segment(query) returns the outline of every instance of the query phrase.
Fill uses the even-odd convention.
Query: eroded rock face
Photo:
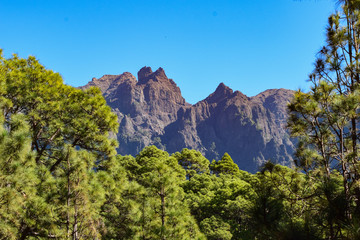
[[[143,67],[138,73],[138,80],[130,73],[126,72],[120,75],[105,75],[99,79],[93,78],[84,88],[95,86],[100,88],[107,102],[117,115],[120,125],[117,137],[119,144],[118,152],[123,155],[128,154],[135,155],[145,146],[154,145],[171,153],[187,148],[199,150],[210,160],[220,158],[227,151],[241,169],[254,172],[265,161],[270,159],[275,162],[287,165],[292,164],[292,154],[294,150],[294,140],[290,138],[285,128],[287,116],[286,107],[293,96],[293,91],[284,89],[270,89],[250,98],[238,91],[234,91],[221,82],[216,90],[205,99],[193,105],[186,103],[179,88],[173,80],[168,78],[161,67],[153,73],[151,67]]]

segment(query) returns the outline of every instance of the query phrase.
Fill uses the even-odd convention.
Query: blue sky
[[[124,0],[104,1],[54,0],[0,0],[0,46],[4,51],[5,57],[10,57],[13,52],[23,57],[34,55],[46,67],[60,73],[66,83],[75,86],[85,85],[93,77],[100,77],[106,74],[120,74],[126,71],[135,75],[142,66],[150,66],[154,71],[159,67],[163,67],[168,77],[175,80],[187,102],[194,103],[203,99],[215,90],[219,83],[223,82],[234,90],[238,90],[249,96],[253,96],[269,88],[308,89],[307,76],[312,70],[316,54],[325,41],[325,29],[328,16],[337,9],[334,0],[179,0]]]

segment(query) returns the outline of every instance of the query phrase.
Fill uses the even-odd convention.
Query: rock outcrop
[[[168,78],[161,67],[153,73],[151,67],[143,67],[138,73],[138,79],[128,72],[118,75],[105,75],[98,79],[94,78],[82,89],[94,86],[99,87],[109,105],[117,115],[120,126],[117,136],[119,143],[118,153],[123,154],[130,154],[135,155],[145,146],[154,145],[171,153],[187,148],[195,149],[201,152],[210,160],[220,158],[227,151],[242,170],[255,172],[267,159],[285,165],[290,165],[292,161],[292,154],[294,150],[294,139],[290,139],[289,135],[285,128],[287,116],[286,106],[293,96],[293,91],[284,89],[270,89],[250,98],[238,91],[234,91],[228,87],[224,83],[220,83],[216,90],[205,99],[193,105],[186,103],[179,88],[173,80]]]

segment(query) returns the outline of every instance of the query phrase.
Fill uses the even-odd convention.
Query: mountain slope
[[[285,127],[287,115],[286,106],[293,96],[293,91],[282,89],[270,89],[250,98],[238,91],[234,91],[221,82],[216,90],[205,99],[193,105],[186,103],[179,88],[173,80],[168,78],[161,67],[153,73],[151,67],[144,67],[138,73],[138,80],[130,73],[126,72],[120,75],[105,75],[99,79],[93,78],[84,88],[95,86],[100,88],[106,100],[118,117],[120,125],[117,137],[119,144],[118,153],[123,154],[130,154],[135,155],[144,147],[152,144],[171,153],[178,151],[185,147],[201,151],[210,160],[220,158],[227,151],[242,170],[256,171],[263,162],[270,159],[275,162],[287,165],[291,164],[294,147],[294,140],[290,139]]]

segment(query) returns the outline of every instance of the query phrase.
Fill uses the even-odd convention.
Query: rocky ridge
[[[120,126],[117,136],[119,143],[118,152],[123,155],[128,154],[135,155],[145,146],[154,145],[171,153],[179,151],[183,148],[195,149],[203,153],[210,160],[220,158],[227,151],[241,169],[254,172],[265,161],[270,159],[275,162],[286,165],[290,165],[292,161],[292,154],[294,150],[294,140],[289,138],[289,133],[285,130],[287,115],[286,106],[293,96],[293,91],[284,89],[273,89],[267,90],[253,97],[248,97],[240,92],[232,90],[223,83],[220,83],[216,90],[205,99],[193,105],[187,103],[182,96],[179,88],[173,80],[168,78],[162,68],[157,69],[154,73],[150,67],[143,67],[138,73],[137,79],[130,73],[126,72],[119,75],[105,75],[98,79],[94,78],[86,85],[80,88],[84,89],[92,86],[99,87],[109,105],[117,115]]]

